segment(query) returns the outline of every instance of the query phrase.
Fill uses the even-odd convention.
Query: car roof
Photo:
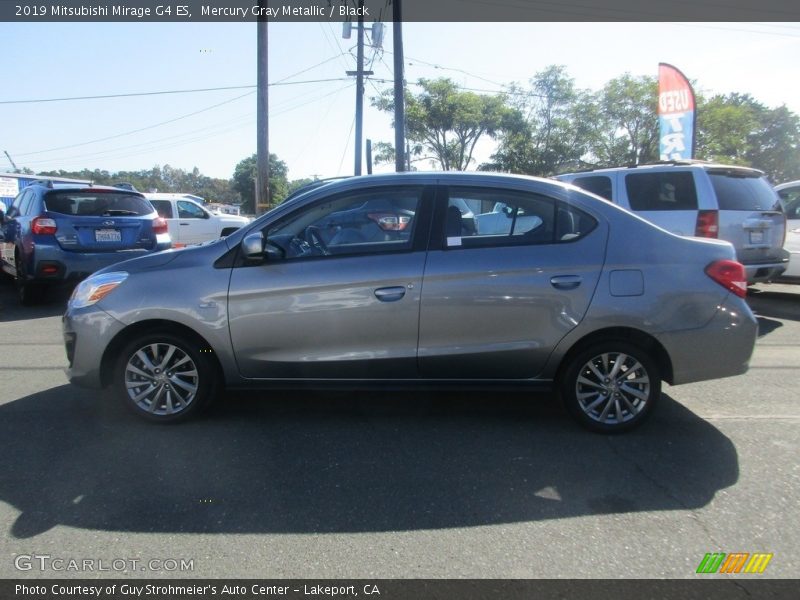
[[[794,180],[796,181],[791,181],[780,184],[775,186],[776,191],[777,190],[782,190],[788,188],[799,186],[800,186],[800,180]]]
[[[65,183],[55,182],[51,181],[37,180],[24,188],[36,186],[44,188],[53,191],[74,191],[78,192],[85,191],[103,191],[120,193],[141,196],[140,192],[134,190],[130,190],[113,186],[85,184]]]
[[[745,173],[750,176],[763,176],[764,172],[760,170],[749,167],[737,165],[729,165],[721,163],[698,160],[690,160],[660,161],[651,163],[613,167],[608,167],[575,171],[558,175],[558,177],[570,175],[617,172],[623,170],[651,170],[669,168],[693,168],[714,171],[718,170],[725,171],[734,171]]]
[[[200,203],[196,200],[200,198],[200,197],[179,193],[144,193],[144,195],[147,199],[154,200],[184,200],[191,201],[197,204]]]

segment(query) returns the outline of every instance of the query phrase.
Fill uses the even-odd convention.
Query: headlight
[[[81,308],[93,305],[113,291],[118,286],[128,278],[129,274],[126,272],[111,272],[98,275],[92,276],[80,283],[74,291],[69,301],[69,308]]]

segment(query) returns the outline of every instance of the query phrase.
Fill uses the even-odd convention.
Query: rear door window
[[[164,218],[169,219],[173,218],[173,214],[172,203],[170,200],[149,200],[157,212],[160,217]]]
[[[49,192],[44,200],[48,211],[67,215],[78,216],[144,216],[152,213],[153,209],[149,202],[139,195],[109,192],[64,192]]]
[[[571,241],[589,233],[596,226],[596,221],[588,215],[555,199],[533,193],[479,188],[455,188],[450,188],[447,211],[445,217],[445,245],[450,248],[457,247],[494,247],[498,246],[546,244]]]
[[[685,171],[677,172],[662,172],[630,173],[625,176],[626,191],[631,209],[637,211],[662,211],[693,210],[698,208],[697,194],[693,174]]]
[[[763,210],[771,211],[776,210],[781,211],[780,203],[777,195],[763,177],[742,176],[736,172],[717,172],[709,171],[709,175],[716,194],[720,210],[746,211]]]

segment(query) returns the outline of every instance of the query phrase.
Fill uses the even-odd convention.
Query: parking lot
[[[180,426],[155,426],[140,421],[100,393],[82,391],[67,384],[60,321],[64,297],[35,308],[19,308],[9,280],[0,281],[0,532],[0,578],[144,575],[133,570],[84,573],[16,569],[15,556],[36,554],[71,559],[192,560],[191,572],[157,571],[156,577],[516,577],[691,577],[706,552],[773,552],[765,577],[796,577],[800,569],[800,469],[796,460],[800,453],[800,286],[762,285],[748,297],[761,326],[751,370],[744,376],[665,389],[658,413],[640,429],[621,437],[592,434],[579,429],[548,396],[530,398],[522,393],[299,393],[229,394],[201,418]]]

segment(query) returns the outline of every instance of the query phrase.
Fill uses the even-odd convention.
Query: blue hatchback
[[[62,185],[45,182],[29,185],[17,197],[5,216],[0,212],[2,227],[0,241],[2,269],[16,280],[20,303],[34,304],[50,284],[83,279],[95,271],[117,262],[170,248],[171,244],[166,222],[140,193],[115,187],[98,186]]]

